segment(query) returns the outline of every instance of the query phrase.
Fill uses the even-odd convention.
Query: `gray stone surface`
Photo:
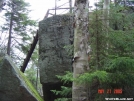
[[[70,56],[69,56],[67,52],[63,47],[71,44],[70,42],[70,38],[73,38],[73,24],[72,26],[73,20],[73,16],[69,15],[61,15],[63,16],[58,15],[56,16],[54,16],[41,21],[39,24],[39,59],[40,75],[41,83],[54,83],[59,82],[55,75],[63,75],[65,71],[70,71],[72,70],[71,61],[72,61]]]
[[[29,81],[28,81],[24,75],[24,74],[21,73],[15,65],[10,58],[10,57],[3,55],[5,54],[0,54],[0,101],[43,101],[43,100],[32,86]]]

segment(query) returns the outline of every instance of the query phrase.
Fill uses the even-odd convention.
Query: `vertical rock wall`
[[[57,15],[59,16],[54,16],[45,20],[41,21],[39,24],[39,61],[40,73],[41,83],[54,83],[58,82],[58,80],[55,75],[64,75],[62,74],[66,71],[70,71],[72,70],[71,61],[72,61],[70,55],[69,57],[67,51],[63,48],[64,46],[69,45],[71,44],[70,39],[71,38],[73,38],[73,28],[72,24],[73,20],[73,17],[69,15],[63,15],[61,16]]]
[[[47,101],[52,101],[60,96],[56,96],[49,90],[59,90],[62,85],[62,83],[57,79],[56,75],[62,75],[66,72],[64,71],[71,71],[72,69],[71,60],[72,62],[71,56],[68,55],[68,53],[64,47],[64,46],[71,45],[71,44],[73,40],[73,24],[72,26],[73,20],[73,16],[67,15],[58,16],[60,15],[56,16],[54,16],[50,18],[48,18],[44,20],[39,23],[39,58],[40,76],[41,82],[43,86],[44,100]]]

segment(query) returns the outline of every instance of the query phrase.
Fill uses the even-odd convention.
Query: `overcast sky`
[[[44,17],[48,9],[54,8],[55,6],[55,0],[25,0],[25,1],[30,3],[31,7],[29,8],[33,11],[30,13],[31,18],[35,20],[38,20],[36,19],[41,20],[44,18]],[[63,4],[68,2],[70,0],[57,0],[57,6],[59,6]],[[94,1],[98,1],[96,0],[90,0],[90,6],[92,6]],[[66,4],[66,5],[63,6],[66,7],[70,4]],[[74,0],[72,0],[73,2],[72,6],[73,4],[74,6]]]

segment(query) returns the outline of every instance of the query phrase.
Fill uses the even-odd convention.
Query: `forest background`
[[[132,92],[134,81],[134,77],[133,73],[134,67],[134,52],[133,54],[134,48],[134,27],[133,29],[134,23],[134,0],[125,1],[127,0],[115,0],[115,2],[111,2],[108,6],[107,12],[104,8],[103,9],[105,0],[95,5],[97,7],[89,15],[89,34],[90,32],[89,44],[91,48],[90,55],[89,53],[90,59],[89,64],[90,70],[82,75],[79,76],[75,81],[81,84],[83,83],[87,87],[88,91],[87,98],[91,100],[102,101],[106,97],[131,97],[133,93]],[[29,4],[22,0],[14,0],[12,1],[7,1],[5,5],[2,5],[1,11],[5,10],[4,17],[5,21],[3,25],[1,25],[1,31],[0,35],[2,36],[0,42],[0,47],[1,51],[5,51],[15,60],[14,62],[19,66],[21,66],[24,58],[30,46],[29,45],[35,35],[37,26],[37,21],[31,19],[28,14],[31,10],[28,10]],[[38,46],[37,46],[32,56],[31,60],[29,67],[26,72],[27,76],[42,95],[41,86],[39,85],[39,80],[36,72],[38,71]],[[54,93],[63,95],[64,97],[56,100],[62,100],[62,101],[71,99],[70,94],[71,96],[72,89],[67,87],[63,86],[61,91],[57,91],[53,90]],[[97,90],[102,88],[106,90],[109,89],[122,89],[123,93],[119,95],[113,93],[111,94],[104,93],[103,95],[98,94]],[[61,77],[59,76],[57,77],[66,83],[74,81],[73,77],[71,72],[67,72],[66,76]],[[69,52],[73,52],[73,48],[69,48]]]

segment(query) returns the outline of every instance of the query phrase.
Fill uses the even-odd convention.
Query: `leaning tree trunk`
[[[89,28],[88,24],[89,22],[89,10],[88,12],[89,5],[88,0],[75,0],[74,13],[75,13],[74,24],[74,54],[73,71],[73,77],[74,79],[78,77],[80,75],[84,73],[89,69],[88,58],[88,49],[89,51],[88,47],[89,31],[88,32]],[[73,83],[72,92],[72,101],[88,101],[88,97],[86,85],[82,84],[78,84],[75,80]]]

